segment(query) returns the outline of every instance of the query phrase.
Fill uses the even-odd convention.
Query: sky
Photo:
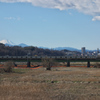
[[[0,40],[7,39],[15,43],[15,44],[26,43],[24,44],[40,47],[40,46],[45,47],[51,48],[60,47],[71,47],[79,49],[81,49],[81,47],[86,47],[86,49],[94,50],[95,49],[100,48],[100,0],[0,0]]]

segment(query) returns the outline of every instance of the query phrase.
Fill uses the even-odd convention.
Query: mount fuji
[[[26,47],[29,46],[23,43],[21,43],[18,45],[9,40],[1,40],[0,43],[4,44],[6,46],[17,46]]]
[[[16,45],[16,44],[9,40],[1,40],[0,43],[1,43],[7,46],[12,46]]]

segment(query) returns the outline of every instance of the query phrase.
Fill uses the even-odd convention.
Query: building
[[[99,48],[97,48],[97,55],[99,52]]]
[[[85,56],[86,51],[85,53],[85,47],[83,47],[82,46],[81,51],[82,56]]]

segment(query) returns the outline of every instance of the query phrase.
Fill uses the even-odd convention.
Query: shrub
[[[14,65],[15,64],[11,61],[8,61],[4,63],[4,69],[3,67],[4,71],[4,72],[8,72],[8,73],[12,72],[12,68]]]
[[[42,63],[43,67],[46,67],[46,70],[51,70],[51,67],[55,65],[54,59],[50,58],[44,58],[43,60],[42,58]]]
[[[94,68],[100,68],[100,63],[95,63],[94,66]]]
[[[0,73],[4,73],[4,69],[2,68],[0,68]]]

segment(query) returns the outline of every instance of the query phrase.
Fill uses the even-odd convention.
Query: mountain
[[[67,49],[65,50],[74,51],[82,51],[80,50],[75,48],[69,47],[57,47],[52,49],[56,50],[60,50],[58,51],[62,50]]]
[[[13,41],[7,40],[1,40],[0,43],[1,43],[7,46],[14,46],[16,44],[12,42]]]
[[[59,51],[63,50],[76,51],[81,52],[81,49],[79,49],[71,47],[58,47],[54,48],[42,47],[37,47],[40,48],[46,49],[59,50]],[[17,45],[11,41],[9,40],[1,40],[0,43],[2,43],[6,45],[7,46],[16,46],[27,47],[30,46],[24,43],[20,43],[19,45]],[[97,51],[95,50],[85,50],[88,51]]]
[[[24,47],[28,47],[29,46],[23,43],[19,44],[18,46]]]
[[[40,48],[47,49],[58,50],[58,51],[65,50],[72,51],[76,51],[81,52],[81,50],[79,49],[74,48],[70,47],[60,47],[52,48],[42,47],[38,47]]]
[[[51,49],[50,48],[41,46],[37,48],[47,49]]]
[[[21,44],[17,45],[11,41],[9,40],[1,40],[0,43],[4,44],[6,46],[17,46],[26,47],[29,46],[23,43],[19,43]]]
[[[0,43],[2,43],[6,45],[7,46],[16,46],[27,47],[30,46],[24,43],[21,43],[17,45],[11,41],[9,40],[1,40]],[[53,47],[52,50],[60,50],[58,51],[62,50],[67,49],[65,50],[74,51],[82,51],[80,50],[75,48],[69,47],[58,47],[54,48]],[[40,48],[47,49],[51,49],[47,47],[37,47]]]

